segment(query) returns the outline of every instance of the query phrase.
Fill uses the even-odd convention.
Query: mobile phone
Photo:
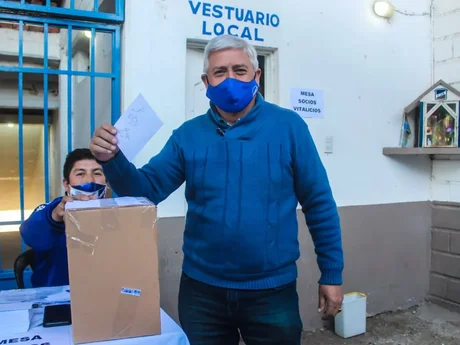
[[[44,312],[43,327],[53,327],[58,326],[71,325],[71,309],[70,304],[62,304],[58,305],[52,305],[44,307]]]

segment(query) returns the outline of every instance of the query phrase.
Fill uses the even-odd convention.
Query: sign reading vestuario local
[[[235,7],[190,0],[189,3],[191,10],[194,15],[200,15],[205,18],[202,22],[202,35],[217,36],[227,34],[254,41],[264,42],[263,31],[263,27],[271,27],[275,28],[279,26],[280,22],[279,16],[275,14]],[[231,23],[225,23],[221,20],[227,20]],[[210,20],[215,18],[215,21]]]

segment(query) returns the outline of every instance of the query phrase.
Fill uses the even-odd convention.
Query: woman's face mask
[[[78,185],[70,186],[70,196],[82,195],[93,196],[93,195],[100,199],[104,198],[107,190],[107,185],[103,184],[98,184],[94,182],[89,182],[84,184]]]

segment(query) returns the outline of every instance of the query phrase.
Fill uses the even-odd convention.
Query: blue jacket
[[[240,289],[260,289],[271,288],[291,282],[297,278],[296,261],[299,257],[298,227],[296,209],[300,201],[314,244],[321,275],[319,282],[323,284],[342,285],[343,256],[339,216],[326,173],[306,123],[297,113],[266,102],[259,94],[254,108],[232,126],[224,125],[213,104],[207,113],[186,122],[175,130],[163,149],[139,170],[126,159],[122,152],[110,161],[102,164],[106,176],[113,190],[120,196],[144,196],[158,204],[185,182],[186,186],[185,196],[188,204],[183,247],[184,254],[183,271],[192,278],[216,286]]]
[[[60,197],[48,204],[44,204],[37,207],[27,220],[23,222],[20,228],[21,235],[25,243],[34,250],[35,258],[31,280],[33,287],[43,287],[69,285],[68,265],[66,244],[65,227],[64,222],[60,223],[54,221],[51,216],[54,209],[60,202],[62,198]]]

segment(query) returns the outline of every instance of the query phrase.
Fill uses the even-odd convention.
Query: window
[[[0,156],[2,163],[0,167],[0,222],[5,223],[9,222],[13,223],[21,219],[20,187],[19,152],[18,148],[19,138],[17,115],[17,109],[1,109],[0,114],[0,145],[2,149]],[[23,157],[24,219],[27,219],[36,207],[45,202],[44,167],[44,133],[43,116],[33,111],[24,111],[23,138]],[[2,269],[11,269],[17,256],[21,251],[21,239],[19,231],[19,224],[0,225],[0,251],[2,255]],[[50,144],[47,149],[52,150]]]
[[[120,57],[121,25],[124,20],[124,0],[99,0],[99,7],[95,10],[93,1],[73,1],[51,0],[51,6],[45,6],[46,0],[26,0],[26,6],[18,1],[0,1],[0,44],[2,51],[0,58],[0,139],[2,147],[0,173],[0,275],[0,291],[8,280],[15,279],[12,269],[15,258],[26,248],[18,231],[20,225],[38,205],[62,194],[62,167],[66,154],[75,147],[86,147],[94,128],[102,122],[115,121],[120,109]]]

